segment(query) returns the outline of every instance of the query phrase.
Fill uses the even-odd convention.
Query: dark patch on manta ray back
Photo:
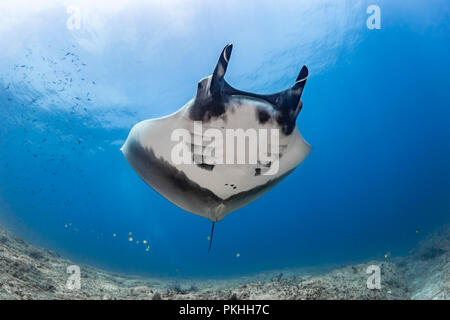
[[[189,112],[190,119],[194,121],[199,121],[208,122],[212,119],[217,117],[224,116],[226,111],[226,103],[227,97],[217,96],[215,97],[213,96],[208,99],[195,99],[194,103]],[[226,118],[223,120],[226,121]]]
[[[207,123],[214,119],[220,118],[224,121],[227,122],[226,113],[230,107],[229,103],[230,99],[233,95],[232,93],[228,94],[224,93],[223,94],[211,96],[204,99],[195,98],[189,109],[189,116],[192,121],[201,121]],[[249,93],[242,93],[243,96],[256,98],[257,99],[263,100],[271,104],[274,112],[273,117],[281,128],[282,132],[287,136],[291,134],[296,125],[296,120],[298,113],[295,107],[282,105],[282,106],[273,105],[269,99],[260,98],[263,96]],[[260,124],[264,124],[271,120],[272,116],[268,111],[257,107],[256,112],[256,119]]]
[[[296,118],[292,115],[293,111],[283,111],[285,112],[281,112],[277,113],[276,119],[277,123],[281,126],[282,132],[286,135],[290,135],[294,129],[296,125]]]

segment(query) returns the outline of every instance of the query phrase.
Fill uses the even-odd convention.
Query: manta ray
[[[212,75],[202,79],[198,82],[196,95],[176,112],[164,117],[145,120],[134,125],[121,149],[129,164],[146,183],[172,203],[189,212],[209,219],[212,223],[209,251],[211,247],[215,222],[222,220],[226,215],[250,203],[271,189],[294,170],[309,154],[311,147],[302,137],[297,128],[296,119],[303,106],[301,97],[308,75],[307,66],[302,67],[294,83],[290,88],[277,93],[264,95],[237,90],[224,80],[233,47],[230,43],[223,50]],[[241,137],[240,143],[235,141]]]

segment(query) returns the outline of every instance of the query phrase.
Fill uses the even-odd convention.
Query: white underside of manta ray
[[[309,154],[311,147],[301,136],[296,125],[296,119],[302,107],[301,97],[308,75],[307,67],[303,66],[293,86],[281,92],[268,95],[261,95],[240,91],[231,87],[224,79],[232,49],[231,43],[224,48],[213,74],[201,80],[198,84],[197,95],[175,113],[161,118],[145,120],[134,126],[121,150],[131,166],[147,184],[171,202],[188,212],[208,218],[214,223],[221,220],[228,214],[250,203],[268,191],[295,169]],[[206,137],[199,136],[198,124],[201,124],[203,133],[212,128],[224,138],[231,129],[255,130],[259,132],[269,132],[275,128],[279,133],[278,141],[262,140],[268,145],[263,148],[259,147],[258,152],[265,152],[265,159],[276,156],[278,163],[275,173],[267,174],[275,163],[271,161],[265,162],[260,161],[240,163],[214,162],[214,159],[207,159],[213,155],[224,155],[227,151],[224,146],[221,150],[206,150],[218,144],[197,143]],[[189,133],[191,139],[186,149],[192,153],[193,162],[181,163],[173,160],[173,149],[180,146],[180,141],[173,141],[172,133],[180,128]],[[245,149],[247,160],[252,150],[247,142]],[[276,144],[276,155],[270,153],[275,148],[270,144]]]

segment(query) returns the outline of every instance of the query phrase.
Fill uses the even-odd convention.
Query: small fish
[[[239,258],[240,257],[240,253],[237,253],[236,256],[236,258]]]
[[[128,241],[131,242],[133,241],[133,238],[131,237],[129,237]]]

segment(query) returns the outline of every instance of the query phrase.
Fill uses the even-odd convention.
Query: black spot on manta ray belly
[[[215,166],[210,164],[202,163],[197,164],[198,167],[205,170],[210,171],[212,171],[213,170]]]
[[[131,165],[145,182],[159,193],[182,208],[192,213],[205,216],[211,210],[205,210],[215,208],[222,203],[225,207],[224,214],[234,211],[256,199],[274,186],[294,170],[293,169],[280,176],[265,183],[257,186],[249,190],[237,193],[225,199],[221,198],[210,190],[189,179],[183,171],[179,170],[163,158],[156,156],[152,149],[147,149],[141,146],[139,142],[135,141],[130,141],[127,147],[128,151],[127,159]],[[231,188],[236,189],[235,184],[230,184]]]
[[[258,108],[259,109],[256,109],[257,118],[260,124],[264,124],[271,119],[271,115],[266,110]]]

